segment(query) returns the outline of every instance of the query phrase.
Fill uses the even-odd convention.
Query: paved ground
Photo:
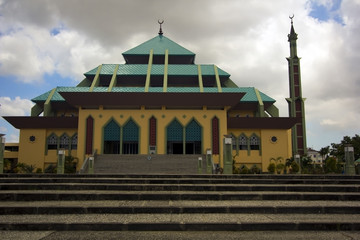
[[[0,231],[1,239],[6,240],[61,240],[71,239],[84,240],[95,240],[100,239],[105,240],[116,239],[146,239],[153,240],[157,239],[162,240],[166,240],[170,239],[175,240],[193,240],[197,239],[202,240],[217,240],[222,239],[233,240],[237,239],[268,240],[299,240],[303,239],[314,240],[351,240],[360,239],[360,232],[308,232],[286,231],[271,231],[264,232],[260,231],[250,232],[99,232],[54,232],[50,231],[30,232],[6,231]]]

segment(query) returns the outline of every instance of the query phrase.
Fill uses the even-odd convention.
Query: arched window
[[[248,138],[243,134],[241,134],[238,139],[239,149],[240,150],[248,150]]]
[[[71,148],[72,150],[76,150],[77,149],[78,135],[79,134],[74,134],[71,139]]]
[[[237,150],[237,143],[236,138],[233,134],[232,137],[232,148],[233,150]]]
[[[47,139],[47,148],[48,150],[52,150],[57,149],[58,145],[58,138],[55,134],[51,134]]]
[[[250,138],[250,149],[253,150],[260,150],[260,138],[258,136],[254,135],[253,134]]]
[[[60,138],[60,148],[63,149],[69,149],[70,145],[70,139],[68,135],[67,134],[63,134]]]

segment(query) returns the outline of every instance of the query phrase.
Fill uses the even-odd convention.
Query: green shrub
[[[44,169],[44,173],[56,173],[56,165],[55,164],[51,164],[49,165]]]
[[[18,173],[32,173],[35,169],[35,165],[29,165],[25,163],[18,163],[17,165],[17,169]]]
[[[282,163],[278,163],[276,166],[276,170],[278,174],[282,173],[283,169],[284,171],[285,165]]]
[[[256,174],[260,174],[261,170],[260,167],[259,169],[255,163],[250,170],[250,173]]]
[[[298,173],[299,171],[299,165],[294,161],[293,161],[290,166],[289,170],[291,170],[288,172],[293,173]]]
[[[248,174],[249,172],[249,168],[247,166],[243,165],[240,169],[240,174]]]
[[[268,167],[267,168],[268,172],[271,173],[275,173],[276,167],[275,163],[270,163]]]

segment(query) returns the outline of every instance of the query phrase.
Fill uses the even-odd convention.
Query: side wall
[[[50,164],[57,164],[57,150],[47,150],[47,139],[51,134],[55,134],[58,138],[58,144],[61,136],[65,133],[70,137],[77,133],[77,129],[20,129],[20,138],[18,158],[18,162],[27,164],[35,166],[35,168],[40,168],[43,170]],[[77,150],[71,150],[71,155],[77,158]],[[68,155],[70,151],[66,150],[66,154]]]
[[[282,157],[284,160],[284,165],[287,158],[292,158],[291,129],[286,130],[278,129],[229,129],[227,134],[230,134],[237,138],[241,135],[244,135],[249,138],[254,134],[260,138],[260,150],[235,150],[234,148],[232,152],[237,165],[235,166],[240,167],[244,165],[250,169],[254,164],[261,168],[262,172],[268,172],[267,168],[270,162],[270,158],[275,158]]]

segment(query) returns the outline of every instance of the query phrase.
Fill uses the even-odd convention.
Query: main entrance
[[[121,130],[119,125],[113,120],[112,120],[105,126],[104,131],[104,154],[119,154],[120,152],[120,138]]]
[[[175,119],[167,128],[167,154],[201,154],[202,142],[202,129],[200,125],[194,120],[190,121],[190,122],[185,128],[180,124],[178,120]]]

